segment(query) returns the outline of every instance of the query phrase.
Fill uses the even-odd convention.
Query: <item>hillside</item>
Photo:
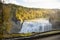
[[[50,21],[54,22],[59,19],[60,20],[60,18],[58,17],[58,14],[60,14],[60,12],[58,13],[59,9],[41,9],[41,8],[27,8],[28,7],[18,6],[18,5],[14,5],[14,4],[5,4],[3,5],[3,14],[4,16],[3,17],[4,17],[4,22],[5,23],[4,26],[6,26],[7,27],[7,31],[9,31],[11,26],[12,27],[12,23],[14,23],[15,26],[14,27],[16,26],[17,27],[16,25],[18,25],[18,21],[20,21],[22,23],[24,20],[31,20],[31,19],[35,19],[35,18],[49,18],[50,19]],[[15,21],[13,22],[13,21]],[[15,23],[14,23],[15,22]]]
[[[60,25],[60,9],[48,9],[34,8],[29,8],[21,6],[20,6],[13,4],[2,4],[3,6],[3,14],[2,12],[3,16],[3,30],[4,34],[7,33],[15,33],[19,32],[21,27],[22,27],[22,22],[23,24],[24,20],[29,20],[37,18],[48,18],[53,25],[53,27],[58,28]]]
[[[25,7],[12,4],[5,4],[4,3],[3,8],[4,15],[7,15],[12,14],[13,16],[13,13],[17,18],[17,19],[21,21],[22,23],[22,20],[34,19],[35,18],[41,18],[50,17],[52,15],[50,14],[55,14],[57,11],[57,9],[46,9],[34,8],[29,8]],[[4,16],[6,17],[5,19],[8,17]],[[15,14],[16,14],[17,15],[15,15]],[[10,17],[11,17],[11,16],[10,15]]]

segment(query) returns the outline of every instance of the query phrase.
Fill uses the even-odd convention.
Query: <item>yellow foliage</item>
[[[38,10],[38,11],[31,9],[29,11],[24,9],[25,8],[21,8],[20,10],[20,8],[16,11],[16,15],[17,19],[19,19],[22,23],[24,20],[28,20],[31,19],[44,17],[47,16],[48,12],[46,9],[46,11],[44,10]],[[44,15],[45,13],[45,16]]]

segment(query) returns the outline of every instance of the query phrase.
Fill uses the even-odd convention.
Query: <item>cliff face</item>
[[[52,22],[51,23],[55,25],[54,23],[56,23],[56,20],[60,20],[59,16],[58,16],[60,13],[60,11],[58,14],[58,10],[59,12],[60,10],[56,9],[45,9],[33,8],[27,8],[22,6],[18,6],[13,4],[3,4],[3,18],[4,22],[3,22],[6,32],[11,33],[16,33],[20,31],[22,24],[24,21],[25,20],[29,20],[37,18],[50,18],[48,19]]]

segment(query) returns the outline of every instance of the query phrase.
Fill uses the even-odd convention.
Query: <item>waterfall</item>
[[[28,20],[24,21],[24,22],[22,26],[21,32],[20,30],[19,33],[25,33],[38,32],[43,32],[52,30],[52,24],[48,21],[50,20],[43,18],[41,18],[39,19],[30,20],[26,21]]]

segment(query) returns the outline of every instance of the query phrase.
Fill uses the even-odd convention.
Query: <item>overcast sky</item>
[[[55,9],[60,9],[60,0],[5,0],[5,3],[11,3],[23,6],[33,8],[41,8],[52,9],[52,8]]]

